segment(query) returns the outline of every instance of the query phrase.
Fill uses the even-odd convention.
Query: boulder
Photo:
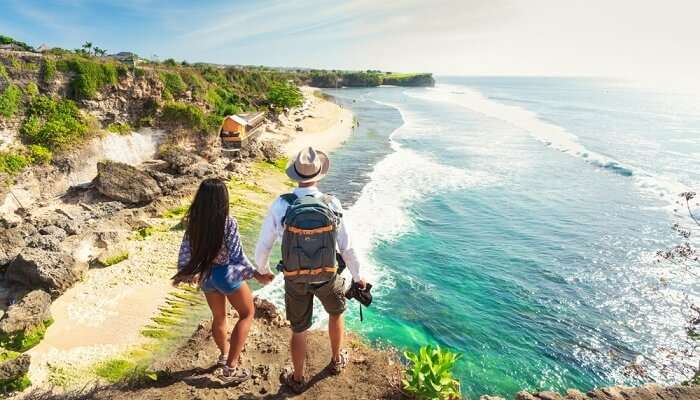
[[[188,174],[197,169],[200,164],[207,164],[205,160],[192,152],[177,146],[168,146],[160,151],[160,158],[168,163],[171,170],[178,174],[183,175]]]
[[[25,245],[25,240],[20,230],[16,228],[2,228],[0,231],[0,265],[5,265],[11,262],[20,252]]]
[[[37,248],[25,248],[8,266],[6,274],[6,280],[11,283],[16,283],[29,289],[42,289],[48,292],[54,299],[63,293],[80,279],[87,268],[86,264],[78,262],[70,255],[65,253],[42,250]]]
[[[59,241],[63,241],[68,235],[67,235],[66,231],[54,225],[49,225],[39,229],[39,233],[43,236],[47,236],[55,238]]]
[[[31,248],[44,249],[42,250],[52,251],[56,252],[61,250],[61,239],[54,237],[46,235],[35,234],[28,238],[26,246]]]
[[[274,162],[283,157],[284,155],[278,142],[271,141],[267,141],[262,141],[259,148],[263,159],[268,162]]]
[[[9,381],[20,378],[28,373],[30,362],[30,358],[29,354],[20,354],[7,352],[3,352],[2,357],[6,360],[0,363],[0,381]]]
[[[33,290],[25,295],[16,303],[10,306],[3,317],[0,321],[0,335],[10,335],[22,332],[27,332],[35,329],[51,319],[50,307],[51,303],[51,296],[46,292],[42,290]]]
[[[157,183],[149,174],[138,169],[130,165],[118,162],[108,161],[104,161],[97,164],[98,175],[95,180],[97,190],[102,194],[109,198],[130,204],[138,204],[149,203],[154,200],[162,194],[161,190]]]

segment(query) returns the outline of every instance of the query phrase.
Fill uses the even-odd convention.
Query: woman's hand
[[[254,278],[260,283],[263,285],[267,285],[268,284],[274,280],[275,275],[271,273],[264,274],[260,274],[257,270],[254,274]]]
[[[199,284],[199,274],[194,274],[196,275],[188,276],[177,276],[177,277],[173,279],[172,283],[174,287],[177,287],[182,284],[186,284],[196,286]]]

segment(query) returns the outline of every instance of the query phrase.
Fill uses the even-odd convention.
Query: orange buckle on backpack
[[[293,276],[308,275],[317,275],[325,272],[334,273],[337,271],[337,267],[322,267],[314,269],[302,269],[291,271],[283,271],[285,277]]]
[[[312,229],[302,229],[291,226],[287,226],[287,229],[289,232],[301,235],[311,235],[328,232],[332,231],[334,228],[333,224],[328,226]]]

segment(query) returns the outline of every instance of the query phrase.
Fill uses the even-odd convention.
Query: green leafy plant
[[[33,164],[45,164],[49,163],[52,159],[52,152],[44,146],[40,145],[33,144],[28,146],[29,151],[31,160]]]
[[[165,88],[172,96],[177,96],[183,93],[187,90],[187,86],[180,75],[176,72],[165,71],[160,73],[161,80],[162,80]]]
[[[460,355],[440,348],[439,346],[425,346],[420,348],[419,352],[415,353],[407,351],[404,354],[411,364],[405,371],[405,378],[402,382],[404,391],[418,399],[424,399],[449,400],[461,398],[459,383],[452,375],[452,370]]]
[[[0,173],[6,173],[10,175],[14,175],[20,172],[30,164],[31,159],[30,161],[27,157],[20,153],[12,151],[7,151],[3,152],[0,152]]]
[[[115,133],[122,135],[127,135],[131,133],[133,129],[128,123],[111,123],[107,126],[107,130],[110,132]]]
[[[72,72],[75,74],[70,84],[73,97],[77,99],[89,99],[94,98],[99,90],[108,85],[116,85],[118,82],[118,71],[115,63],[109,62],[99,62],[83,57],[74,56],[74,57],[60,60],[57,67],[64,72]]]
[[[55,77],[56,71],[56,64],[54,60],[49,58],[45,58],[41,70],[41,77],[42,81],[46,84],[52,82]]]
[[[18,110],[21,103],[22,92],[20,88],[15,85],[10,84],[6,87],[0,96],[0,115],[7,118],[12,117]]]
[[[70,145],[79,143],[85,136],[88,130],[88,126],[75,103],[69,100],[55,100],[47,96],[39,95],[33,98],[27,110],[27,116],[20,129],[21,134],[31,143],[41,145],[51,150],[62,149]]]
[[[267,94],[267,98],[270,103],[279,108],[300,106],[303,102],[303,96],[300,90],[294,85],[285,81],[285,83],[277,83],[273,84]]]

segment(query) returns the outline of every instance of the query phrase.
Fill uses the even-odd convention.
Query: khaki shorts
[[[340,315],[346,310],[345,285],[345,278],[336,275],[330,280],[321,286],[312,284],[291,282],[285,279],[285,299],[286,317],[290,322],[293,332],[298,333],[308,330],[312,324],[313,308],[313,302],[314,296],[318,298],[329,315]]]

